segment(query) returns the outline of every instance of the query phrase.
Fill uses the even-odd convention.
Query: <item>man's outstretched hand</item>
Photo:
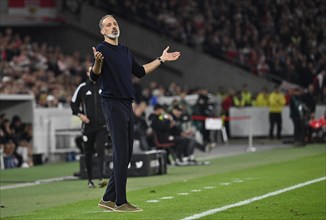
[[[101,52],[97,51],[96,51],[95,47],[92,47],[94,57],[95,61],[92,69],[95,74],[99,74],[101,73],[102,65],[104,58],[104,57]]]
[[[95,61],[102,62],[103,62],[104,57],[103,56],[101,52],[97,51],[96,51],[95,47],[92,47],[94,57]]]
[[[177,51],[175,52],[168,52],[169,48],[169,46],[167,46],[164,50],[161,56],[162,57],[160,57],[163,62],[168,61],[174,61],[178,59],[180,57],[181,53]]]

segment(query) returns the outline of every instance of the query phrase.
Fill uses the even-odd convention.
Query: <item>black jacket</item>
[[[90,122],[88,124],[82,123],[82,132],[85,133],[96,131],[99,128],[105,127],[105,120],[104,116],[102,112],[101,103],[101,99],[99,86],[97,82],[95,83],[90,80],[80,84],[77,88],[74,93],[70,104],[72,111],[73,115],[77,115],[80,113],[85,114],[89,118]]]
[[[294,95],[290,98],[289,109],[290,107],[290,118],[297,120],[301,119],[305,119],[306,116],[307,118],[307,108],[305,104],[302,99],[302,96]]]
[[[96,50],[102,53],[104,57],[102,71],[101,69],[101,74],[98,75],[93,73],[93,71],[90,72],[90,77],[94,82],[98,78],[102,79],[101,87],[102,91],[101,96],[105,98],[115,99],[130,100],[135,99],[135,92],[134,87],[132,83],[132,75],[140,78],[146,75],[145,70],[143,66],[138,64],[135,59],[128,47],[122,44],[113,45],[104,41],[97,45]]]
[[[165,118],[164,119],[164,115],[159,115],[151,114],[149,117],[150,122],[153,130],[154,131],[159,143],[173,143],[173,140],[170,138],[174,136],[172,135],[170,127],[171,121]]]

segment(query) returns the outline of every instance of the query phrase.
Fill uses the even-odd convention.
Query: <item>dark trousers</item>
[[[304,144],[305,132],[305,127],[304,120],[296,117],[297,118],[291,118],[294,126],[294,143],[297,144]]]
[[[184,154],[185,157],[190,156],[194,154],[194,152],[196,145],[196,141],[194,139],[187,137],[183,138],[185,139],[185,145],[186,143]]]
[[[122,100],[118,100],[106,99],[102,98],[101,102],[102,106],[102,110],[106,120],[109,131],[111,135],[112,144],[113,160],[113,171],[111,175],[110,180],[103,197],[103,201],[115,201],[117,205],[121,205],[127,202],[126,194],[126,190],[127,176],[128,166],[131,160],[132,152],[133,148],[134,128],[134,118],[132,108],[132,101]]]
[[[281,139],[282,120],[282,116],[281,113],[277,113],[271,112],[269,114],[269,119],[270,127],[269,132],[269,136],[272,140],[274,137],[274,128],[276,124],[277,130],[277,139]]]
[[[104,174],[103,172],[104,166],[105,146],[106,145],[107,131],[105,127],[103,127],[83,135],[82,138],[84,145],[85,163],[87,171],[89,181],[92,180],[92,174],[93,155],[95,151],[97,154],[99,169],[100,175],[100,179],[102,179]]]
[[[150,147],[148,143],[146,133],[145,135],[145,130],[142,129],[142,128],[135,126],[134,131],[134,138],[140,141],[140,146],[141,150],[145,151],[150,150],[151,147]]]

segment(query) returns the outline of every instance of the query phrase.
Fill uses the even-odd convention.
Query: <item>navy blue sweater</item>
[[[100,75],[94,74],[92,70],[90,76],[93,81],[97,80],[98,77],[102,77],[101,90],[101,96],[104,98],[131,100],[135,99],[135,92],[134,87],[132,83],[132,74],[140,78],[146,75],[144,68],[136,62],[130,50],[126,46],[121,44],[113,45],[103,41],[96,48],[97,51],[101,52],[104,58],[101,74]]]

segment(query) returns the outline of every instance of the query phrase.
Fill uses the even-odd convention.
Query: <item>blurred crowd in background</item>
[[[73,92],[80,83],[86,80],[86,73],[87,67],[91,65],[92,61],[91,54],[82,55],[77,51],[71,54],[64,54],[60,47],[53,47],[45,42],[41,43],[32,41],[30,36],[22,36],[18,33],[14,33],[10,27],[0,33],[0,72],[1,76],[0,87],[1,94],[34,94],[38,107],[57,107],[68,106]],[[143,88],[137,79],[133,79],[136,90],[136,101],[145,100],[150,103],[159,96],[176,96],[202,93],[203,88],[194,88],[185,90],[182,86],[172,82],[166,86],[162,85],[157,82],[152,82],[147,88]],[[313,78],[312,82],[301,88],[312,93],[317,103],[326,103],[326,71],[323,70]],[[210,94],[220,96],[219,100],[223,101],[224,97],[230,95],[236,97],[244,90],[248,90],[246,84],[241,88],[226,88],[222,86],[217,86],[216,91],[208,91]],[[266,88],[261,88],[261,91],[249,91],[251,100],[245,104],[246,106],[257,105],[262,105],[256,100],[261,92],[270,93]],[[235,101],[232,105],[237,106],[244,105]],[[289,95],[289,90],[284,90],[285,95]]]
[[[6,114],[0,114],[0,148],[3,152],[4,156],[8,156],[8,163],[5,164],[6,168],[17,167],[22,167],[26,168],[33,165],[33,161],[32,154],[33,156],[33,151],[31,143],[33,135],[32,124],[30,123],[23,123],[18,115],[13,116],[11,120],[7,118]],[[11,160],[13,158],[16,160]]]
[[[300,0],[277,1],[271,0],[264,1],[246,0],[239,1],[233,0],[206,0],[202,1],[188,0],[166,0],[158,1],[123,0],[117,2],[119,8],[116,12],[133,22],[137,22],[164,35],[224,60],[241,66],[255,74],[268,77],[278,81],[285,80],[306,88],[309,84],[316,83],[316,76],[326,69],[326,3],[321,0],[314,0],[310,1]]]

